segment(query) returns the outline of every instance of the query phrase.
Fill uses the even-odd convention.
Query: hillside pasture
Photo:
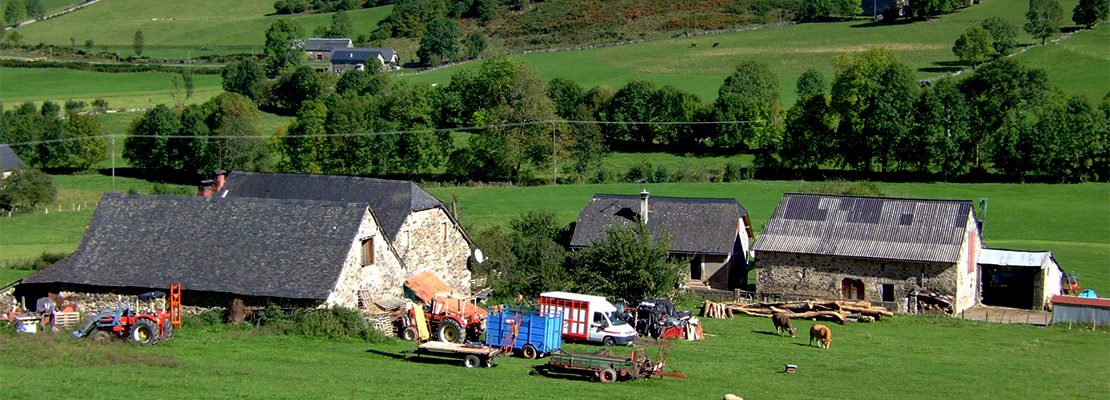
[[[142,56],[156,58],[178,58],[195,57],[210,54],[261,54],[265,41],[265,31],[273,21],[282,16],[274,14],[273,1],[246,1],[196,0],[169,2],[155,2],[140,0],[103,0],[76,12],[19,28],[25,43],[42,43],[69,46],[71,36],[80,47],[86,40],[93,39],[96,51],[118,52],[122,56],[134,55],[133,40],[136,30],[142,30],[145,38],[145,49]],[[392,5],[373,8],[348,11],[355,33],[369,34],[392,10]],[[289,16],[300,24],[310,36],[317,25],[330,25],[332,14]]]
[[[574,80],[585,87],[606,86],[616,90],[635,77],[655,82],[658,86],[671,85],[695,94],[705,103],[716,99],[718,89],[739,62],[752,59],[768,63],[778,73],[784,106],[789,107],[796,99],[795,88],[798,77],[811,67],[822,72],[830,84],[835,73],[833,58],[847,52],[865,51],[872,46],[883,46],[898,54],[913,70],[918,79],[932,78],[962,69],[951,49],[957,38],[971,26],[978,25],[986,18],[998,16],[1008,19],[1019,28],[1025,23],[1026,0],[993,0],[926,21],[886,24],[860,20],[840,22],[809,23],[739,32],[686,37],[586,50],[526,54],[522,56],[548,79],[559,77]],[[1050,80],[1070,91],[1086,88],[1069,79],[1057,80],[1063,76],[1107,75],[1096,70],[1073,70],[1064,65],[1049,67]],[[480,63],[474,62],[406,77],[411,79],[440,84],[448,84],[451,76],[457,68],[477,68]],[[1068,15],[1078,0],[1066,0],[1061,2]],[[1018,43],[1031,44],[1034,40],[1021,30]],[[719,47],[710,46],[719,42]]]
[[[46,15],[80,4],[87,0],[41,0],[39,1],[46,13]],[[6,10],[7,5],[10,0],[0,0],[0,11]]]
[[[1103,399],[1110,394],[1110,359],[1103,356],[1110,336],[1106,331],[1070,330],[1065,326],[1042,327],[988,323],[939,318],[899,316],[868,324],[832,325],[832,342],[829,350],[807,345],[809,321],[797,320],[798,338],[774,336],[772,323],[767,318],[741,317],[724,320],[701,319],[706,341],[675,341],[665,369],[682,371],[689,379],[667,378],[603,384],[576,375],[530,376],[533,366],[547,361],[499,357],[491,368],[463,369],[458,360],[407,356],[416,345],[399,341],[376,343],[341,339],[325,340],[266,333],[228,326],[189,327],[176,330],[172,340],[149,347],[112,343],[105,345],[74,341],[66,335],[0,333],[0,385],[8,398],[78,398],[148,399],[151,391],[161,388],[160,399],[226,398],[265,399],[334,398],[449,399],[718,399],[728,392],[749,399],[1001,399],[1042,398]],[[573,343],[564,347],[573,352],[595,352],[599,346]],[[658,360],[658,348],[645,344],[646,356]],[[783,373],[786,363],[799,366],[796,373]],[[611,348],[616,354],[628,354],[632,348]],[[120,390],[125,387],[135,389],[136,381],[149,390]],[[66,385],[57,384],[57,376],[66,376]],[[697,303],[687,302],[681,307],[688,310]]]
[[[0,100],[7,106],[13,106],[29,101],[37,103],[48,100],[61,104],[68,100],[82,100],[90,103],[96,99],[106,99],[112,109],[127,108],[148,108],[160,104],[174,104],[172,93],[172,79],[180,74],[153,72],[129,73],[109,73],[50,68],[4,68],[0,76]],[[204,102],[222,92],[220,75],[194,75],[195,94],[189,99],[190,103]],[[184,102],[185,90],[182,85],[178,100]]]

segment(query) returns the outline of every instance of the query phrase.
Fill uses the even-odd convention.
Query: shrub
[[[362,314],[356,310],[340,307],[333,307],[328,309],[312,310],[296,316],[296,323],[291,332],[309,337],[321,339],[354,338],[377,342],[388,341],[385,335],[375,330],[367,324]]]
[[[31,270],[35,271],[40,270],[68,256],[66,253],[55,253],[45,252],[36,259],[28,261],[18,261],[10,265],[11,269],[24,270]]]
[[[849,181],[838,179],[816,183],[812,183],[802,188],[800,191],[810,193],[819,193],[845,195],[866,196],[872,196],[881,197],[887,195],[875,183],[868,181]]]

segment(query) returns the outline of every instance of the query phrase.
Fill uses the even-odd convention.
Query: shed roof
[[[781,252],[931,262],[956,263],[966,236],[968,218],[975,218],[972,203],[968,200],[935,200],[816,194],[786,193],[753,246],[754,251]]]
[[[309,38],[306,43],[304,50],[314,52],[327,52],[339,48],[350,48],[352,45],[352,40],[349,38]]]
[[[977,256],[977,264],[988,265],[1026,267],[1035,267],[1040,268],[1047,262],[1054,259],[1051,252],[1027,252],[993,249],[982,249]]]
[[[21,159],[18,156],[8,145],[0,145],[0,171],[7,171],[22,168],[25,166]]]
[[[441,202],[411,181],[406,181],[331,175],[267,173],[232,171],[226,177],[223,189],[226,193],[226,197],[244,197],[311,200],[343,202],[365,202],[372,205],[376,217],[381,224],[383,231],[394,241],[410,212],[444,206]]]
[[[663,228],[674,237],[669,250],[675,253],[724,255],[733,253],[741,219],[748,212],[734,199],[712,198],[693,198],[650,196],[648,200],[650,208],[647,226],[654,236]],[[570,245],[580,248],[607,237],[605,228],[612,224],[635,226],[640,219],[640,195],[597,194],[584,206],[579,215]]]
[[[1073,296],[1054,295],[1051,300],[1054,306],[1057,305],[1065,305],[1090,306],[1104,308],[1110,308],[1110,299],[1102,298],[1093,298]]]
[[[447,285],[433,273],[429,272],[421,272],[406,279],[405,287],[409,289],[420,300],[426,303],[430,303],[435,296],[441,294],[452,294],[457,292]]]
[[[336,284],[362,220],[368,211],[368,204],[266,199],[135,195],[105,193],[76,251],[68,257],[24,279],[23,283],[61,283],[117,287],[160,288],[179,282],[188,290],[283,298],[325,300]]]

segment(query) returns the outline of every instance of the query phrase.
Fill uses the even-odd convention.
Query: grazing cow
[[[711,46],[714,47],[718,47],[722,44],[720,42],[716,42]]]
[[[691,47],[697,47],[697,43],[691,43]]]
[[[784,330],[785,331],[789,332],[792,338],[795,337],[795,333],[796,329],[792,325],[786,313],[776,312],[771,317],[776,328],[776,332],[781,336]]]
[[[831,330],[827,327],[823,325],[819,324],[814,324],[811,329],[810,334],[810,345],[812,345],[814,339],[817,339],[819,347],[824,347],[822,348],[828,349],[831,341]]]

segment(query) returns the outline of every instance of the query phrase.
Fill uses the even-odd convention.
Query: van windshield
[[[619,313],[607,312],[606,314],[609,318],[613,326],[627,325],[627,322],[621,317]]]

